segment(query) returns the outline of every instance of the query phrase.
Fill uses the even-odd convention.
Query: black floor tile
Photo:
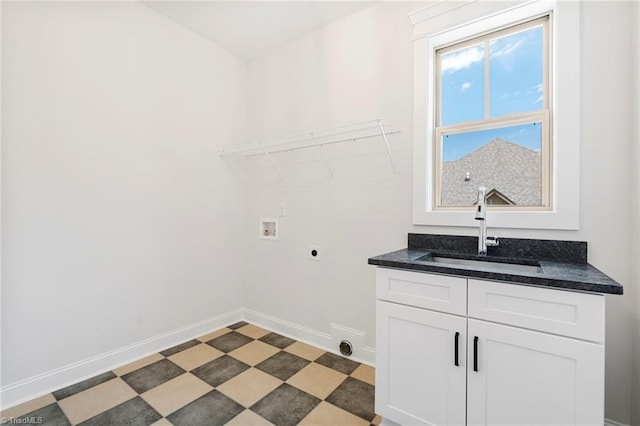
[[[224,354],[223,356],[207,363],[191,371],[192,374],[214,387],[218,386],[250,368],[250,366],[234,358]]]
[[[281,380],[285,381],[310,363],[310,361],[284,351],[281,351],[263,361],[254,367]]]
[[[158,413],[140,397],[136,397],[119,405],[81,423],[82,426],[104,426],[108,425],[129,426],[147,426],[152,424],[161,419],[163,417]]]
[[[216,390],[213,390],[182,408],[166,417],[174,426],[211,426],[224,425],[244,410],[244,407]]]
[[[358,416],[370,422],[374,419],[375,415],[374,406],[374,386],[351,377],[349,377],[324,400]]]
[[[199,345],[201,342],[198,340],[193,340],[189,341],[162,351],[160,354],[166,357],[168,357],[175,354],[195,346]]]
[[[321,400],[285,383],[253,405],[250,409],[261,416],[278,426],[292,426],[296,425],[321,402]]]
[[[227,328],[234,330],[242,327],[249,324],[250,323],[248,323],[244,321],[241,321],[234,324],[227,326]]]
[[[296,342],[296,341],[287,337],[272,332],[260,338],[259,340],[277,347],[280,349],[283,349],[287,347]]]
[[[73,395],[110,380],[117,377],[113,372],[110,371],[86,380],[64,388],[57,391],[53,392],[53,395],[58,401]]]
[[[227,353],[232,351],[254,340],[254,339],[237,332],[233,331],[220,336],[206,342],[209,345],[223,352]]]
[[[139,394],[143,393],[186,372],[181,368],[167,359],[164,359],[129,373],[121,377],[121,378]]]
[[[47,426],[71,426],[71,424],[66,417],[56,402],[22,416],[12,419],[7,418],[6,424],[37,424]],[[0,423],[5,425],[5,418],[2,418]]]
[[[343,373],[349,375],[361,364],[356,362],[334,354],[327,352],[314,361],[315,362]]]

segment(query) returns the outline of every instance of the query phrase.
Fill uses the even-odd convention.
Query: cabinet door
[[[403,425],[465,425],[466,340],[466,318],[377,300],[376,412],[385,418]]]
[[[604,420],[604,349],[603,345],[503,325],[468,319],[468,382],[467,421],[469,425],[602,425]]]

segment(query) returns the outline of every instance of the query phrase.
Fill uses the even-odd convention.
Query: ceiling
[[[142,3],[175,22],[192,30],[232,53],[244,59],[249,60],[267,51],[278,47],[290,41],[363,8],[370,6],[373,2],[363,1],[192,1],[143,1]]]

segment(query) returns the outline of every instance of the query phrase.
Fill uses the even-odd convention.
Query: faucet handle
[[[486,245],[489,246],[498,246],[499,244],[499,242],[498,237],[494,236],[492,237],[487,237],[486,240]]]
[[[492,237],[486,237],[486,246],[498,246],[499,244],[499,242],[498,237],[494,236]]]

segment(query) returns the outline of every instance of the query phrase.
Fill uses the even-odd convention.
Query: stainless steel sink
[[[430,254],[416,259],[421,261],[438,263],[451,265],[454,266],[460,265],[462,266],[486,268],[503,271],[535,273],[543,272],[540,266],[536,261],[525,263],[512,263],[500,261],[482,260],[466,259],[462,258],[450,257],[442,255],[434,255]]]

